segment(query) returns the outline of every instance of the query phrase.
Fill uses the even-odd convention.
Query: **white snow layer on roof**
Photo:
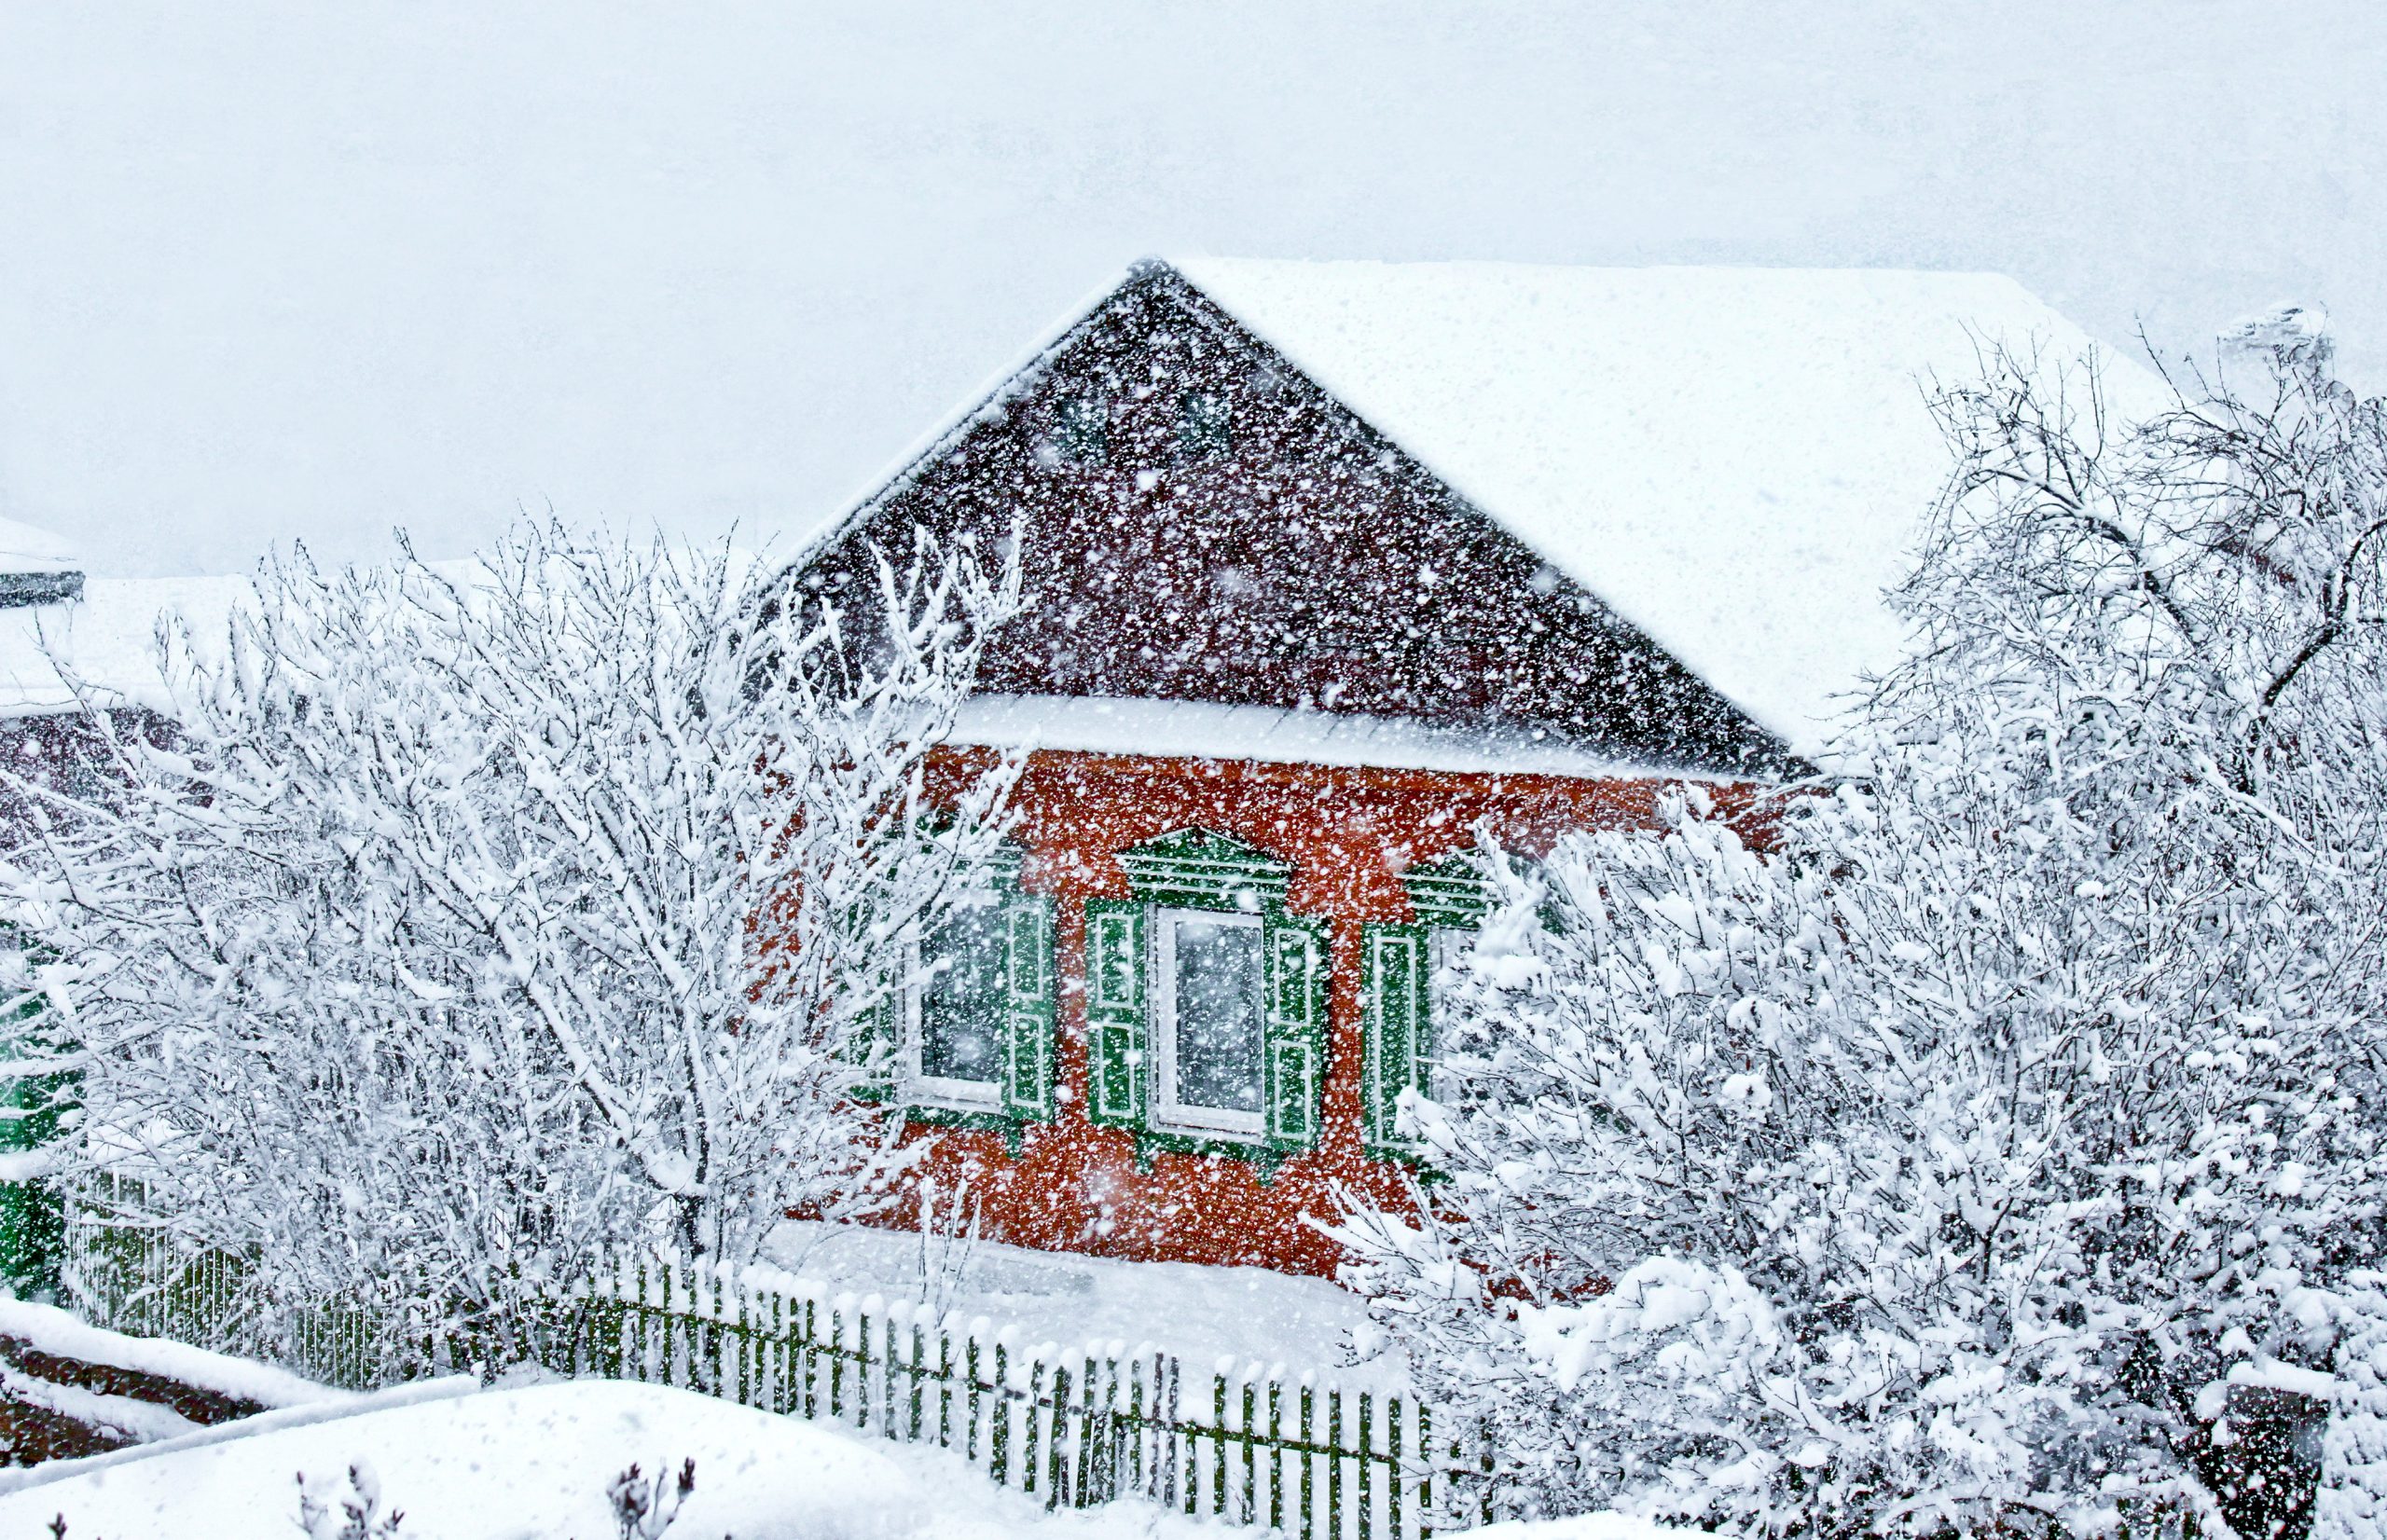
[[[237,607],[255,593],[254,580],[242,574],[165,578],[90,578],[77,600],[0,609],[0,718],[67,710],[76,703],[65,673],[76,677],[101,707],[142,706],[170,715],[173,707],[169,684],[160,671],[157,638],[160,623],[184,626],[201,659],[221,660]],[[453,583],[470,586],[481,580],[482,567],[472,558],[428,562],[429,571]],[[754,560],[753,552],[731,551],[729,559],[739,567]]]
[[[189,627],[194,642],[205,648],[225,635],[234,602],[249,589],[249,579],[230,575],[155,579],[89,579],[79,600],[0,610],[0,717],[69,709],[76,700],[60,664],[88,685],[99,705],[137,705],[163,710],[169,706],[167,685],[159,671],[155,641],[160,619],[177,617]]]
[[[80,565],[71,544],[52,532],[11,519],[0,518],[0,573],[42,573],[71,571]]]
[[[972,696],[958,712],[950,741],[969,745],[1236,761],[1452,772],[1605,777],[1685,774],[1666,765],[1624,763],[1530,732],[1437,726],[1411,720],[1259,706],[1151,698],[989,695]]]
[[[1197,288],[1491,516],[1803,754],[1818,750],[1841,696],[1897,659],[1903,634],[1881,593],[1902,575],[1923,516],[1950,470],[1950,456],[1925,405],[1925,378],[1978,375],[1977,338],[2041,345],[2051,360],[2078,356],[2090,339],[2008,278],[1902,271],[1557,267],[1187,259],[1172,264]],[[2124,359],[2107,381],[2126,402],[2152,384]]]

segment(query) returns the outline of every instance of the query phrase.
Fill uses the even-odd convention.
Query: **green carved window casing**
[[[1056,995],[1053,964],[1053,903],[1045,896],[1021,894],[1007,904],[1008,943],[1005,959],[1008,978],[1002,1066],[1004,1111],[1015,1120],[1048,1121],[1055,1115],[1054,1037]]]
[[[1403,1090],[1429,1093],[1432,1054],[1429,988],[1431,973],[1431,927],[1406,923],[1370,923],[1363,928],[1362,951],[1363,1042],[1363,1133],[1372,1153],[1398,1148],[1403,1142],[1398,1131],[1398,1100]]]
[[[1412,1154],[1412,1143],[1398,1132],[1398,1102],[1403,1090],[1432,1095],[1435,1055],[1432,981],[1438,965],[1436,934],[1477,929],[1493,907],[1490,891],[1469,856],[1463,854],[1411,869],[1402,878],[1416,918],[1414,922],[1369,923],[1362,929],[1363,1072],[1363,1134],[1370,1151],[1382,1158]]]
[[[1145,959],[1148,907],[1143,901],[1096,899],[1087,901],[1085,1003],[1089,1058],[1089,1117],[1097,1124],[1141,1129],[1146,1120],[1149,1071]]]
[[[1266,926],[1269,1010],[1263,1066],[1263,1100],[1266,1141],[1274,1149],[1293,1150],[1311,1148],[1318,1137],[1327,1049],[1327,939],[1323,924],[1310,917],[1283,914]]]
[[[905,976],[862,1024],[855,1037],[855,1056],[872,1066],[870,1079],[857,1094],[867,1100],[906,1103],[906,1114],[918,1121],[969,1123],[1045,1121],[1055,1116],[1055,987],[1052,900],[1017,887],[1017,852],[1010,852],[976,887],[987,899],[975,907],[958,907],[945,934],[909,951]],[[937,980],[919,976],[941,944],[950,948]]]
[[[1089,1064],[1089,1115],[1096,1123],[1135,1130],[1146,1147],[1243,1154],[1310,1149],[1318,1138],[1327,1060],[1327,936],[1322,922],[1284,909],[1290,865],[1228,835],[1186,829],[1120,853],[1135,897],[1087,901],[1085,996]],[[1157,993],[1179,988],[1180,980],[1162,976],[1178,933],[1164,947],[1161,928],[1174,926],[1197,936],[1215,960],[1230,956],[1221,943],[1241,927],[1202,924],[1205,913],[1246,917],[1258,935],[1262,971],[1257,1034],[1259,1089],[1257,1114],[1218,1108],[1202,1126],[1188,1125],[1184,1107],[1169,1121],[1157,1082],[1165,1057],[1181,1071],[1187,1044],[1155,1044],[1153,1032],[1176,1021],[1185,1001]]]

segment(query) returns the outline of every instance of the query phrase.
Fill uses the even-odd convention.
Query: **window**
[[[1086,914],[1086,1011],[1091,1118],[1097,1123],[1134,1130],[1141,1147],[1186,1148],[1260,1158],[1312,1147],[1318,1135],[1326,1048],[1326,934],[1319,921],[1284,910],[1288,864],[1232,837],[1196,829],[1163,836],[1120,853],[1134,898],[1088,900]]]
[[[1063,398],[1056,407],[1052,447],[1061,462],[1083,467],[1098,467],[1106,462],[1108,456],[1108,406],[1099,396],[1071,396]]]
[[[1232,447],[1230,407],[1225,396],[1207,392],[1186,392],[1180,399],[1178,430],[1180,452],[1187,458],[1202,458],[1225,452]]]
[[[942,930],[918,946],[912,985],[908,992],[905,1063],[912,1099],[957,1105],[994,1107],[1001,1101],[1004,1038],[1009,1008],[1008,917],[996,894],[980,892],[963,898]]]
[[[1049,1120],[1054,1114],[1053,1057],[1054,1010],[1051,900],[1015,887],[1016,851],[1000,858],[981,887],[959,896],[936,932],[918,939],[907,951],[900,984],[859,1027],[849,1052],[874,1069],[855,1093],[859,1099],[898,1103],[913,1116],[937,1121],[951,1113],[1011,1122]]]
[[[1168,908],[1155,914],[1154,1017],[1156,1066],[1153,1110],[1155,1126],[1198,1132],[1217,1131],[1256,1137],[1263,1133],[1263,1071],[1266,1028],[1263,935],[1259,916]]]

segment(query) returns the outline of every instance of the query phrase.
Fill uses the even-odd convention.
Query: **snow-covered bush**
[[[2201,384],[2130,431],[2107,433],[2098,395],[2030,361],[1994,354],[1986,378],[1938,398],[1959,465],[1902,602],[1917,647],[1852,720],[1847,749],[1866,773],[1771,805],[1761,851],[1686,788],[1656,830],[1570,837],[1531,875],[1492,860],[1501,897],[1436,1024],[1456,1092],[1409,1113],[1444,1180],[1419,1189],[1417,1215],[1359,1206],[1338,1228],[1380,1319],[1407,1339],[1435,1394],[1494,1431],[1496,1502],[1530,1514],[1617,1506],[1747,1532],[2096,1531],[2199,1510],[2221,1495],[2234,1393],[2314,1390],[2340,1338],[2335,1291],[2379,1250],[2386,1115],[2381,825],[2387,821],[2387,410],[2328,378],[2325,351],[2302,339],[2265,351],[2256,405]]]
[[[534,525],[457,571],[413,558],[324,574],[298,556],[269,564],[223,649],[162,636],[181,735],[170,749],[114,738],[117,791],[101,800],[44,795],[45,833],[11,854],[18,921],[56,958],[39,981],[81,1047],[88,1134],[70,1178],[101,1223],[245,1255],[244,1286],[269,1336],[304,1301],[341,1300],[343,1329],[375,1331],[399,1361],[461,1331],[478,1352],[517,1352],[523,1311],[613,1245],[646,1239],[735,1260],[792,1207],[835,1215],[872,1202],[896,1156],[855,1090],[857,1032],[890,986],[902,932],[937,920],[954,882],[993,848],[1011,768],[985,774],[931,814],[923,777],[990,630],[1017,610],[1017,564],[923,545],[902,566],[884,565],[868,627],[724,552],[594,545]]]
[[[2371,1273],[2353,1278],[2338,1297],[2343,1322],[2331,1418],[2324,1441],[2320,1489],[2313,1517],[2312,1540],[2376,1540],[2387,1532],[2387,1274]]]

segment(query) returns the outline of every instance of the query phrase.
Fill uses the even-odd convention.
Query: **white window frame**
[[[1425,993],[1426,1020],[1415,1028],[1424,1031],[1435,1051],[1429,1055],[1424,1095],[1439,1104],[1451,1105],[1451,1084],[1443,1066],[1442,1039],[1439,1029],[1444,1021],[1442,1004],[1445,994],[1441,983],[1446,975],[1456,973],[1464,956],[1479,939],[1478,930],[1469,926],[1432,925],[1428,928],[1427,945],[1428,978]]]
[[[908,936],[909,975],[904,994],[903,1065],[906,1102],[965,1111],[1000,1110],[1003,1106],[1003,1068],[1004,1035],[1009,1029],[1008,1011],[997,1025],[995,1077],[986,1082],[926,1075],[921,1068],[925,973],[928,961],[924,940],[916,929]],[[956,903],[986,908],[1005,918],[1005,952],[1010,948],[1006,895],[998,890],[974,890],[961,896]],[[1010,980],[1007,956],[1003,965],[1006,994]]]
[[[1262,915],[1201,908],[1155,906],[1151,914],[1152,963],[1148,992],[1153,1067],[1149,1093],[1151,1124],[1157,1130],[1259,1143],[1266,1136],[1265,1078],[1262,1074],[1262,1108],[1249,1113],[1183,1104],[1177,1095],[1177,1019],[1176,947],[1178,925],[1185,922],[1249,928],[1260,933],[1262,973],[1262,1009],[1258,1027],[1263,1065],[1267,1048],[1266,939]]]

